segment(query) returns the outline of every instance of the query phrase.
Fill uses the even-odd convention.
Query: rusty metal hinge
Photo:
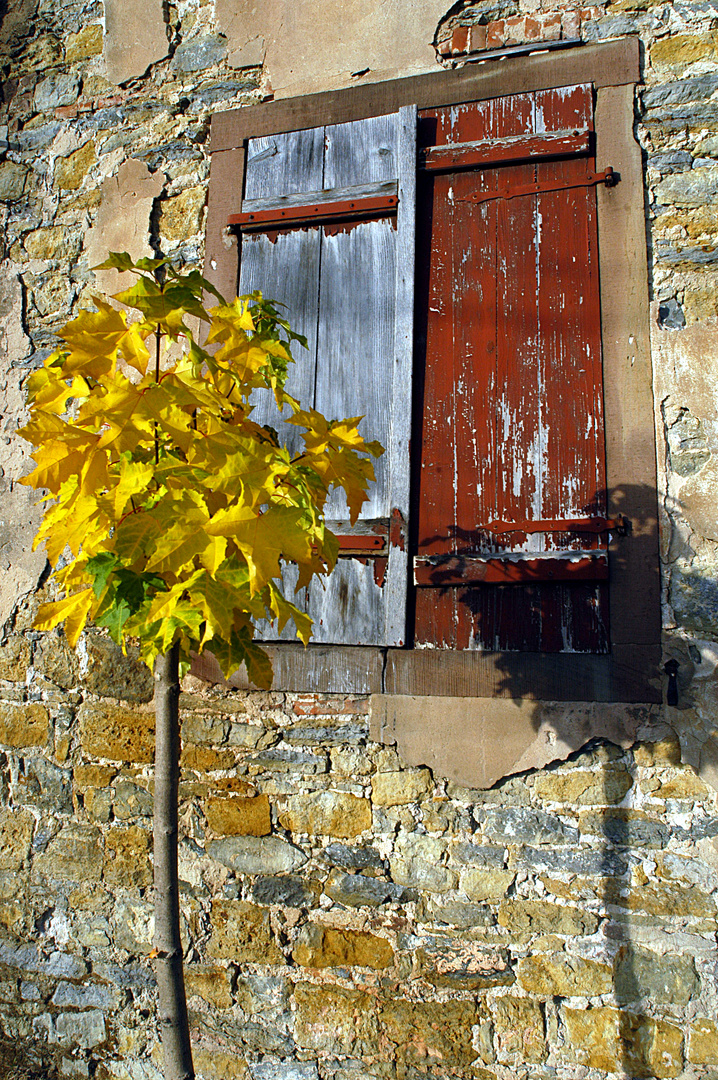
[[[505,534],[513,532],[520,532],[529,534],[555,532],[564,533],[585,533],[598,534],[612,530],[621,536],[626,536],[630,532],[631,522],[623,515],[619,515],[615,518],[593,517],[570,519],[525,520],[513,522],[494,520],[476,527],[480,531],[496,534]]]
[[[494,190],[477,192],[455,200],[457,202],[481,203],[487,201],[499,199],[507,200],[522,196],[582,187],[595,186],[602,183],[609,187],[614,187],[619,182],[620,174],[616,173],[611,166],[599,174],[590,172],[585,176],[572,181],[559,180],[545,181],[539,181],[532,184],[517,186],[508,186]]]

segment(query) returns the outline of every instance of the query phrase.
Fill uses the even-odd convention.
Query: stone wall
[[[717,502],[718,166],[715,0],[597,4],[494,0],[444,8],[428,0],[416,5],[353,5],[344,31],[324,49],[316,47],[314,27],[337,18],[333,0],[296,3],[293,23],[272,3],[259,4],[254,23],[228,0],[20,0],[0,7],[2,21],[0,386],[3,396],[0,624],[0,1074],[141,1079],[159,1076],[151,960],[151,684],[147,673],[94,632],[71,654],[60,635],[33,632],[31,613],[48,588],[43,557],[28,551],[37,512],[16,480],[28,466],[26,448],[11,437],[22,410],[22,382],[52,348],[58,327],[98,288],[113,290],[111,274],[95,282],[91,269],[110,248],[175,255],[190,264],[202,263],[210,114],[268,97],[488,58],[490,51],[541,40],[641,35],[645,83],[636,96],[636,132],[645,151],[665,595],[666,653],[679,660],[679,702],[630,750],[597,742],[561,765],[507,779],[488,791],[460,789],[424,768],[406,768],[394,750],[369,743],[368,700],[224,691],[188,682],[183,702],[182,882],[190,1002],[200,1077],[268,1080],[451,1077],[595,1080],[606,1075],[715,1078],[718,1059],[715,976],[718,744],[715,736],[718,695]]]
[[[714,892],[718,885],[717,796],[682,760],[677,739],[668,727],[631,751],[597,743],[559,767],[508,779],[489,791],[469,790],[402,763],[395,751],[368,741],[368,699],[210,690],[190,677],[182,697],[181,876],[188,993],[198,1073],[209,1080],[353,1080],[426,1077],[572,1079],[614,1073],[651,1077],[710,1077],[718,1055]],[[88,634],[78,657],[68,652],[59,634],[40,638],[21,624],[2,651],[3,699],[0,709],[4,805],[0,813],[0,1028],[41,1075],[135,1078],[159,1078],[160,1056],[153,1014],[151,852],[153,734],[149,675],[99,634]]]

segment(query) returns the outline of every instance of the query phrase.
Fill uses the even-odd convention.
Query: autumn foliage
[[[180,640],[182,662],[209,645],[227,676],[244,661],[250,678],[260,687],[271,684],[271,665],[253,638],[255,620],[276,619],[281,630],[290,618],[305,645],[311,635],[311,619],[280,591],[281,562],[290,560],[299,567],[298,589],[334,566],[339,544],[322,520],[328,493],[335,484],[345,489],[352,518],[356,518],[374,471],[369,457],[383,452],[378,443],[366,443],[356,428],[361,417],[330,422],[313,409],[304,409],[285,389],[291,346],[303,341],[259,292],[227,303],[197,271],[179,275],[164,259],[133,261],[124,253],[112,255],[102,267],[134,272],[137,282],[114,298],[135,313],[131,317],[100,299],[61,330],[62,344],[29,379],[31,419],[19,433],[34,445],[35,469],[23,482],[45,491],[49,505],[35,543],[44,543],[64,598],[41,606],[34,626],[45,631],[64,621],[68,641],[74,645],[87,621],[106,627],[117,642],[134,637],[148,666]],[[272,394],[285,421],[303,429],[303,450],[293,455],[282,446],[275,430],[252,420],[253,402],[260,393]],[[202,345],[189,323],[204,323]],[[213,294],[217,305],[206,310],[202,293]]]

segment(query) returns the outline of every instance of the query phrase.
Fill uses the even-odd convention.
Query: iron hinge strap
[[[573,519],[527,520],[513,522],[500,520],[494,520],[476,526],[476,531],[486,532],[494,534],[506,534],[516,532],[531,534],[542,533],[583,533],[598,534],[611,531],[625,537],[631,530],[631,521],[623,515],[619,514],[614,518],[607,518],[599,516]]]
[[[469,202],[475,204],[498,199],[511,199],[522,196],[531,195],[574,188],[595,186],[602,183],[609,187],[615,187],[621,176],[614,171],[612,166],[600,173],[589,173],[585,176],[572,181],[561,180],[541,181],[531,184],[513,187],[509,186],[495,190],[475,192],[465,197],[457,198],[455,202]]]

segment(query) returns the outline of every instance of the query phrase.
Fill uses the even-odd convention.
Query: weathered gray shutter
[[[345,501],[334,494],[326,511],[335,532],[346,538],[360,534],[377,537],[373,551],[344,538],[344,547],[369,552],[359,557],[341,556],[336,571],[295,599],[314,619],[314,641],[326,643],[394,645],[404,644],[407,573],[415,216],[416,108],[405,108],[392,115],[249,140],[242,214],[303,205],[319,206],[316,224],[242,234],[239,293],[260,289],[266,297],[283,303],[292,327],[308,338],[309,351],[299,349],[287,388],[306,405],[312,404],[331,419],[363,414],[362,433],[383,443],[387,452],[375,464],[377,479],[357,525],[351,528]],[[358,219],[338,226],[321,225],[321,204],[354,202]],[[362,209],[372,197],[385,197],[398,196],[395,215],[361,220]],[[268,404],[254,414],[259,421],[279,425]],[[289,597],[296,577],[292,567],[286,567],[284,580]],[[287,428],[288,437],[297,445],[297,432]],[[278,637],[267,626],[265,640]]]

